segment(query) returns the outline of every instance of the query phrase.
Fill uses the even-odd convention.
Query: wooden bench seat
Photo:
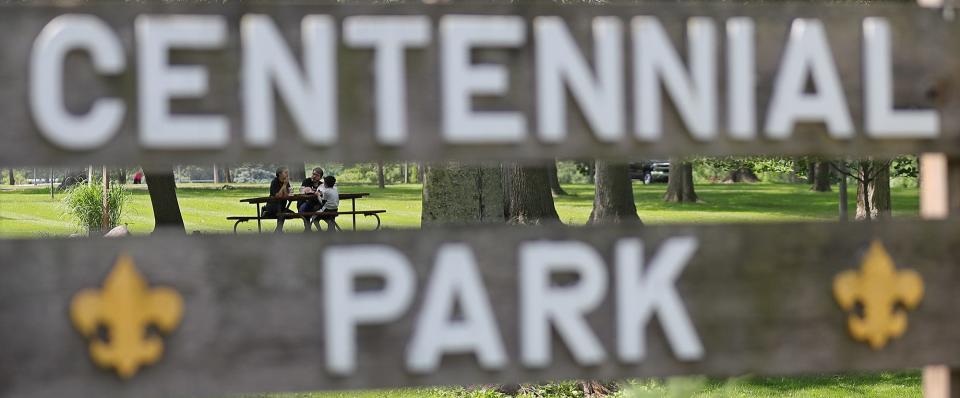
[[[320,212],[282,213],[281,216],[285,219],[289,219],[318,216],[360,215],[373,216],[377,222],[375,229],[380,229],[381,225],[381,221],[379,214],[387,212],[384,210],[358,210],[356,211],[342,211],[332,212],[328,211]],[[228,216],[226,220],[236,220],[233,230],[236,235],[239,223],[257,220],[277,220],[276,216]],[[340,226],[335,224],[337,229],[340,230]]]

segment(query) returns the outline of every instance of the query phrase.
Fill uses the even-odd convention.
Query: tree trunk
[[[729,171],[722,181],[724,183],[755,183],[759,182],[759,177],[755,174],[753,170],[748,167],[744,166],[738,168],[734,170]]]
[[[223,173],[223,178],[225,182],[226,183],[230,184],[234,182],[233,179],[231,171],[229,165],[225,165],[222,169]]]
[[[384,189],[385,187],[385,182],[384,167],[382,162],[377,162],[377,180],[378,188],[380,189]]]
[[[890,186],[890,168],[888,162],[882,162],[877,166],[882,168],[875,173],[875,177],[870,185],[870,205],[873,210],[875,218],[889,219],[892,215],[892,208]]]
[[[84,182],[88,178],[87,170],[83,169],[69,169],[65,171],[64,176],[61,182],[58,186],[57,190],[64,190],[69,188],[76,184]]]
[[[807,172],[807,184],[813,186],[815,185],[815,180],[817,173],[817,166],[822,162],[816,161],[812,161],[815,159],[808,159],[807,166],[808,167]]]
[[[847,176],[843,174],[838,172],[839,176],[838,190],[839,192],[839,218],[842,222],[848,220],[848,207]]]
[[[642,223],[637,212],[628,165],[623,163],[618,164],[605,161],[596,161],[595,168],[595,197],[588,224],[621,223]]]
[[[418,163],[417,166],[417,182],[423,184],[425,184],[426,179],[425,178],[426,168],[426,164],[424,163]]]
[[[865,161],[861,163],[870,165],[865,168],[861,167],[859,171],[860,178],[865,179],[870,178],[867,185],[868,189],[865,193],[863,181],[858,183],[856,219],[860,220],[885,219],[891,216],[891,208],[889,163],[873,161],[867,162]],[[870,174],[865,177],[868,172]]]
[[[294,162],[288,167],[289,173],[289,178],[291,182],[292,180],[291,186],[297,186],[306,179],[306,167],[305,162]]]
[[[155,231],[162,229],[171,230],[178,230],[185,233],[185,228],[176,195],[176,186],[173,173],[172,171],[144,170],[144,174],[154,214],[155,224]]]
[[[109,175],[107,167],[104,165],[102,168],[102,207],[101,230],[102,234],[111,229],[110,221],[109,193],[110,191],[109,180]]]
[[[219,183],[218,166],[215,164],[213,164],[213,183],[215,184]]]
[[[820,160],[815,163],[814,170],[814,182],[811,188],[811,190],[818,192],[831,192],[830,181],[830,163],[827,161]]]
[[[409,184],[409,164],[408,162],[404,162],[402,163],[403,183],[405,184]]]
[[[422,211],[421,221],[424,228],[435,225],[450,224],[498,223],[504,223],[504,192],[500,167],[470,166],[454,163],[428,166],[422,163],[418,165],[423,174]]]
[[[556,161],[554,161],[549,164],[547,169],[551,192],[553,196],[567,196],[568,194],[562,187],[559,182],[558,176],[557,165]]]
[[[547,166],[534,166],[514,164],[505,165],[507,175],[508,185],[506,185],[507,199],[506,205],[508,222],[513,224],[534,225],[549,223],[559,223],[560,219],[555,207],[549,185]]]
[[[9,185],[15,185],[15,179],[14,170],[15,169],[12,168],[8,169],[8,173]]]
[[[668,181],[668,185],[664,200],[668,202],[685,203],[694,203],[699,200],[695,192],[692,173],[692,163],[683,161],[680,159],[670,159],[670,169]]]

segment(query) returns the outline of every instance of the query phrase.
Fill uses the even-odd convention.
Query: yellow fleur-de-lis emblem
[[[859,302],[862,307],[862,317],[855,314],[850,314],[847,321],[849,330],[854,339],[868,343],[875,350],[884,347],[890,339],[901,336],[907,328],[907,316],[905,311],[898,311],[895,306],[900,303],[907,309],[914,309],[922,299],[924,290],[923,282],[919,274],[912,270],[896,270],[893,260],[879,241],[874,241],[865,255],[859,271],[846,271],[836,276],[833,285],[833,292],[836,300],[843,309],[849,311]]]
[[[136,269],[132,258],[127,255],[121,255],[105,281],[102,289],[85,289],[76,294],[71,302],[70,315],[74,326],[85,338],[90,339],[89,350],[92,361],[102,368],[113,368],[121,378],[127,379],[135,375],[141,366],[154,363],[161,358],[163,350],[162,337],[148,333],[148,327],[152,326],[164,333],[172,332],[179,324],[183,311],[182,298],[175,290],[163,287],[149,288],[144,278]],[[106,339],[98,335],[99,326],[106,330]]]

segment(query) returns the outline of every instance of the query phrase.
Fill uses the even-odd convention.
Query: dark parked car
[[[630,163],[629,168],[630,177],[635,180],[639,179],[645,184],[650,184],[656,182],[665,182],[668,180],[670,168],[670,163],[666,160],[649,160],[651,161],[646,161]]]

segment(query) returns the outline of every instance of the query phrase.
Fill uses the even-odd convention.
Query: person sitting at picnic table
[[[322,204],[320,210],[322,212],[338,212],[339,196],[337,188],[335,187],[336,181],[335,177],[331,176],[327,176],[323,178],[323,186],[319,188],[319,192],[318,193]],[[336,229],[335,215],[326,215],[322,216],[315,216],[311,217],[311,222],[317,222],[318,219],[326,221],[327,227],[327,232],[334,232]],[[319,232],[319,225],[317,229]]]
[[[312,175],[304,180],[301,185],[301,194],[317,194],[319,189],[323,182],[324,172],[321,167],[317,167],[312,170]],[[313,212],[319,210],[321,206],[319,195],[307,200],[302,200],[297,202],[297,208],[300,213]],[[320,232],[319,220],[315,220],[310,217],[303,217],[305,231],[311,231],[311,221],[316,226],[316,230]]]
[[[289,172],[286,167],[279,167],[276,172],[276,178],[272,180],[270,188],[270,198],[285,198],[290,196]],[[277,200],[268,202],[264,208],[264,217],[277,217],[277,226],[274,232],[282,233],[284,221],[283,213],[290,212],[287,208],[288,200]]]

